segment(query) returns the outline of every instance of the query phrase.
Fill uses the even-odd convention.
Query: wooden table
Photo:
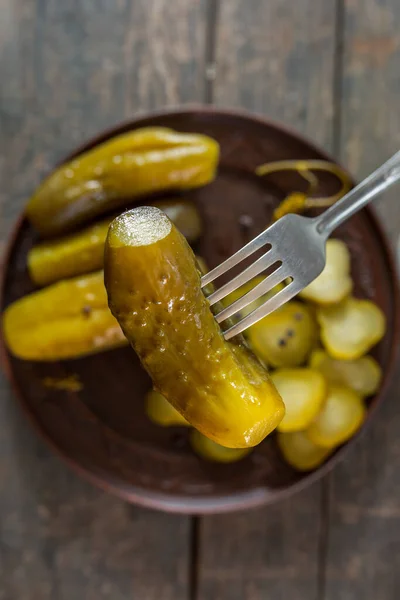
[[[230,0],[213,1],[184,0],[0,0],[0,239],[3,246],[14,220],[32,190],[52,165],[73,147],[99,130],[145,110],[188,102],[202,102],[244,107],[291,124],[340,158],[360,178],[400,147],[400,7],[397,0]],[[247,513],[203,518],[172,516],[131,507],[81,481],[40,442],[20,413],[4,377],[1,381],[0,414],[0,600],[223,600],[392,600],[400,598],[400,442],[399,375],[376,422],[333,474],[282,504]],[[394,243],[400,230],[398,188],[378,209]]]

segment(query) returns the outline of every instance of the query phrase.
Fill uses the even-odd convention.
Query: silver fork
[[[209,304],[213,305],[266,269],[274,268],[273,272],[250,291],[215,315],[217,322],[222,323],[267,293],[272,291],[276,285],[285,282],[285,287],[266,300],[263,304],[241,319],[223,333],[227,340],[240,333],[291,299],[307,286],[322,272],[326,262],[325,250],[326,240],[335,229],[400,179],[400,150],[340,200],[316,218],[309,218],[293,214],[285,215],[229,258],[201,278],[202,288],[224,274],[263,247],[267,252],[224,285],[208,296]]]

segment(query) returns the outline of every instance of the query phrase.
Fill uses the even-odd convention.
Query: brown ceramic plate
[[[151,383],[131,349],[125,348],[85,358],[51,364],[18,361],[3,351],[3,362],[21,403],[36,427],[51,445],[68,463],[94,483],[132,502],[165,510],[189,513],[208,513],[233,510],[276,501],[307,485],[325,473],[338,461],[352,442],[339,449],[322,467],[309,474],[298,474],[280,458],[273,436],[264,441],[254,452],[239,463],[228,465],[211,464],[197,458],[189,449],[186,429],[157,427],[149,422],[143,411],[143,397]],[[311,143],[275,124],[250,114],[201,108],[195,108],[156,114],[132,120],[103,134],[79,149],[66,160],[122,132],[149,125],[165,125],[182,131],[206,133],[221,143],[221,164],[216,182],[191,194],[204,218],[205,232],[196,250],[213,267],[262,230],[269,221],[272,209],[286,193],[301,186],[301,181],[287,175],[264,181],[254,175],[254,168],[261,163],[282,159],[330,158]],[[399,326],[399,303],[394,265],[383,233],[372,212],[366,209],[336,233],[350,246],[357,295],[373,299],[385,312],[389,324],[386,336],[373,352],[385,374],[380,393],[369,402],[368,423],[383,398],[393,365]],[[11,238],[2,281],[1,308],[33,289],[26,270],[26,255],[34,240],[34,233],[22,215]],[[54,391],[44,387],[44,377],[62,378],[72,374],[78,375],[84,386],[81,392]],[[321,195],[332,193],[338,183],[328,177],[321,180]]]

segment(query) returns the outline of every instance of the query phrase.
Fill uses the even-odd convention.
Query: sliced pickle
[[[353,360],[340,360],[331,358],[324,350],[315,350],[311,355],[309,363],[311,368],[319,370],[330,384],[339,384],[344,385],[352,389],[362,397],[366,397],[375,394],[379,387],[382,376],[382,369],[375,359],[370,356],[366,356]]]
[[[326,266],[320,275],[298,295],[301,297],[323,305],[338,303],[352,292],[353,284],[350,273],[350,253],[345,243],[337,239],[329,239],[326,245]]]
[[[329,448],[339,445],[343,443],[353,436],[363,423],[366,411],[361,397],[352,390],[344,386],[334,385],[330,385],[328,392],[328,396],[321,412],[306,431],[307,437],[315,444],[322,447]]]
[[[247,336],[250,344],[254,352],[264,363],[273,367],[293,367],[301,365],[307,360],[308,356],[315,344],[318,334],[318,328],[311,309],[304,304],[294,300],[286,304],[248,329]]]
[[[278,427],[278,430],[284,432],[297,431],[306,429],[320,412],[327,395],[327,385],[324,376],[318,371],[307,368],[290,368],[276,370],[271,376],[274,383],[284,402],[286,410],[285,415]]]
[[[334,358],[346,360],[351,360],[359,358],[368,352],[384,336],[386,329],[386,323],[384,314],[376,304],[368,300],[361,300],[350,297],[337,305],[329,307],[318,307],[317,312],[317,319],[321,327],[321,340],[330,355]]]
[[[321,447],[313,443],[302,430],[297,432],[287,433],[279,432],[277,438],[278,445],[287,463],[291,465],[295,469],[299,471],[309,471],[315,469],[327,459],[334,449]]]

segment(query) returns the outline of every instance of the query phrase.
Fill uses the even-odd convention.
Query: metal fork
[[[201,278],[202,288],[224,274],[263,247],[267,252],[224,285],[208,296],[210,306],[222,300],[229,294],[267,269],[275,268],[265,279],[250,291],[215,315],[217,322],[222,323],[275,288],[279,283],[285,283],[285,287],[264,301],[265,302],[225,331],[224,336],[227,340],[240,333],[294,297],[315,279],[323,270],[326,260],[325,246],[327,239],[335,229],[400,179],[400,150],[340,200],[316,218],[309,218],[293,214],[285,215],[229,258]]]

